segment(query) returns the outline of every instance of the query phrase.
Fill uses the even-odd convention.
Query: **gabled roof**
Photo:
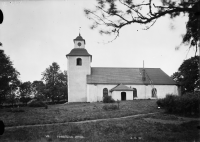
[[[146,77],[146,81],[142,81],[142,68],[121,68],[103,67],[92,67],[91,70],[91,75],[88,75],[87,78],[87,83],[90,84],[120,84],[118,83],[127,84],[132,84],[141,85],[145,84],[147,85],[151,84],[150,81],[150,79],[153,83],[153,85],[177,85],[175,81],[174,81],[165,73],[159,68],[144,68],[145,70]]]
[[[91,56],[91,57],[93,56],[89,54],[85,48],[75,48],[73,49],[72,49],[70,53],[66,55],[67,57],[70,56]]]
[[[163,71],[159,68],[146,68],[145,71],[146,75],[146,79],[145,83],[147,83],[147,84],[151,81],[154,83],[152,84],[159,85],[179,85],[171,78]],[[142,71],[142,68],[139,69]]]
[[[120,84],[110,90],[110,92],[117,91],[133,91],[134,89],[128,87],[122,84]]]
[[[88,75],[87,78],[87,83],[94,83],[111,84],[117,84],[121,83],[125,84],[129,84],[133,83],[138,84],[143,84],[143,81],[142,83],[140,72],[138,68],[118,68],[100,67],[92,67],[91,70],[91,75]]]

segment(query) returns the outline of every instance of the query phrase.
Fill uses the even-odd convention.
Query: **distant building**
[[[151,99],[164,98],[167,94],[172,93],[178,96],[178,87],[175,81],[174,81],[164,72],[159,68],[125,68],[103,67],[91,67],[92,57],[85,48],[86,41],[79,35],[74,41],[74,47],[69,54],[65,55],[68,59],[68,102],[93,102],[102,101],[105,96],[109,95],[115,100],[122,100],[145,99]]]

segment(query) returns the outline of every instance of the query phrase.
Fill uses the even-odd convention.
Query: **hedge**
[[[200,94],[198,93],[187,93],[182,96],[178,96],[171,94],[167,94],[165,98],[164,99],[160,99],[157,101],[157,105],[162,108],[164,108],[167,112],[172,113],[182,114],[187,115],[199,115],[200,113]]]

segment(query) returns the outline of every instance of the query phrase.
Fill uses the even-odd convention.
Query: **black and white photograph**
[[[63,141],[78,142],[176,142],[200,142],[200,0],[0,0],[0,142],[59,142]]]

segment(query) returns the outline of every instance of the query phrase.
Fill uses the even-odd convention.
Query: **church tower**
[[[91,66],[90,66],[92,59],[92,55],[89,54],[85,48],[86,41],[85,43],[85,41],[79,33],[79,37],[78,35],[74,40],[74,47],[69,54],[66,55],[66,56],[68,60],[67,64],[68,68],[68,102],[87,102],[87,75],[90,75],[91,73]]]

